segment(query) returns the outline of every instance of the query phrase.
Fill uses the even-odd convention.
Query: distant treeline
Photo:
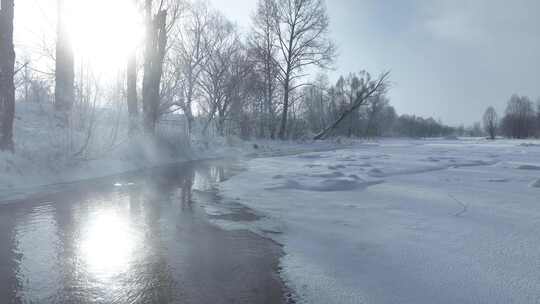
[[[438,137],[456,134],[456,129],[446,125],[432,118],[425,118],[413,115],[398,115],[384,92],[371,98],[362,106],[355,110],[336,128],[332,132],[333,136],[359,137],[364,138],[387,137]],[[358,74],[352,73],[345,77],[340,77],[335,85],[330,85],[327,77],[322,75],[311,85],[304,88],[297,104],[300,114],[293,122],[293,128],[295,137],[307,136],[307,133],[316,133],[328,127],[330,123],[335,121],[346,109],[350,108],[358,91],[368,74],[364,71]]]
[[[540,137],[540,98],[535,105],[530,98],[525,96],[513,95],[509,100],[503,117],[501,119],[493,107],[489,107],[486,111],[483,118],[484,129],[485,133],[493,139],[497,136],[504,136],[510,138],[522,139],[534,137]]]

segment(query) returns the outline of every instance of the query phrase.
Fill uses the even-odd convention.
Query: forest
[[[55,132],[65,133],[61,145],[72,156],[84,155],[93,142],[103,139],[103,121],[115,120],[115,124],[107,123],[109,141],[111,146],[129,134],[155,135],[163,124],[175,126],[177,132],[190,138],[193,134],[229,136],[234,135],[243,138],[300,139],[348,136],[371,138],[382,136],[426,137],[451,135],[455,130],[434,119],[396,114],[386,93],[392,88],[388,72],[374,78],[369,72],[362,71],[341,77],[333,85],[327,76],[339,51],[328,35],[329,20],[324,2],[320,0],[290,1],[260,0],[253,14],[252,27],[242,33],[235,24],[205,2],[173,0],[137,2],[136,6],[143,22],[144,34],[140,42],[126,55],[124,72],[116,74],[113,80],[104,83],[97,72],[75,53],[68,34],[64,0],[57,1],[56,39],[44,43],[41,49],[19,49],[14,46],[14,1],[2,0],[1,24],[1,116],[2,132],[1,149],[15,151],[18,135],[14,130],[15,117],[26,116],[19,108],[30,104],[39,105],[49,120],[47,128],[55,128]]]
[[[48,122],[43,128],[51,128],[55,138],[61,133],[62,142],[55,145],[69,157],[84,155],[107,135],[107,146],[113,146],[126,138],[145,136],[155,137],[165,129],[176,132],[185,144],[194,136],[237,136],[244,139],[257,138],[280,139],[320,139],[339,136],[362,138],[395,137],[495,136],[500,135],[515,138],[537,137],[540,132],[540,101],[537,106],[527,97],[513,95],[502,118],[490,107],[480,122],[470,126],[451,127],[436,119],[396,113],[388,94],[393,85],[390,72],[383,72],[377,77],[366,71],[352,72],[333,81],[328,75],[339,52],[338,48],[329,36],[329,20],[324,0],[289,1],[285,0],[259,0],[252,14],[251,29],[243,30],[206,2],[177,0],[134,1],[144,34],[125,56],[124,68],[106,81],[85,60],[78,58],[70,38],[64,1],[57,1],[56,38],[43,43],[41,48],[24,49],[14,46],[14,0],[2,0],[0,63],[2,67],[0,92],[1,150],[15,151],[18,135],[14,130],[15,117],[25,117],[24,109],[38,104]]]

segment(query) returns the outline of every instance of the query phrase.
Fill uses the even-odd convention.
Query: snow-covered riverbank
[[[266,217],[253,228],[283,244],[286,254],[282,261],[282,277],[297,294],[300,303],[538,303],[540,286],[540,142],[530,141],[439,140],[423,141],[393,140],[361,145],[345,150],[252,160],[248,162],[248,170],[221,185],[224,201],[242,202]]]
[[[345,146],[331,141],[307,144],[295,142],[257,141],[243,141],[237,138],[207,137],[195,136],[187,140],[183,126],[176,124],[163,124],[157,127],[157,138],[152,139],[130,136],[127,130],[128,122],[114,109],[98,109],[93,122],[73,121],[71,128],[63,128],[51,105],[28,104],[20,103],[18,107],[18,114],[15,125],[16,153],[0,152],[0,200],[24,197],[32,193],[47,191],[50,185],[69,183],[84,180],[93,179],[181,162],[215,158],[236,158],[293,154],[309,151],[326,150],[334,147]]]

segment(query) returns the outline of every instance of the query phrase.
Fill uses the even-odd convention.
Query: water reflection
[[[101,280],[112,280],[116,274],[129,271],[129,266],[133,257],[134,249],[135,245],[140,242],[137,231],[131,229],[129,214],[112,208],[107,208],[94,216],[81,228],[82,232],[78,254],[87,271]]]
[[[18,284],[16,298],[27,299],[33,296],[42,299],[47,299],[53,297],[55,291],[50,289],[49,281],[60,281],[56,256],[60,243],[58,236],[58,229],[54,216],[54,208],[49,204],[35,207],[30,214],[20,216],[20,221],[16,226],[14,230],[15,259],[17,263],[16,276]],[[44,277],[48,277],[48,280],[43,280]]]
[[[234,171],[233,167],[210,164],[192,164],[100,181],[76,187],[64,193],[46,196],[39,201],[22,201],[0,207],[0,303],[230,303],[275,303],[281,300],[281,285],[273,273],[281,250],[275,245],[245,232],[225,232],[210,226],[194,192],[208,191]]]

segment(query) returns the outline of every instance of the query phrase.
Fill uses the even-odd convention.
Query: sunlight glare
[[[132,233],[129,228],[129,220],[115,212],[109,211],[105,211],[90,222],[81,241],[81,256],[89,272],[99,277],[104,278],[112,277],[128,270],[136,242]]]
[[[133,1],[127,0],[116,0],[112,1],[102,0],[72,0],[66,2],[66,13],[69,30],[76,56],[80,60],[92,67],[95,72],[109,76],[113,76],[124,68],[130,53],[134,51],[142,39],[144,29],[140,15]]]

